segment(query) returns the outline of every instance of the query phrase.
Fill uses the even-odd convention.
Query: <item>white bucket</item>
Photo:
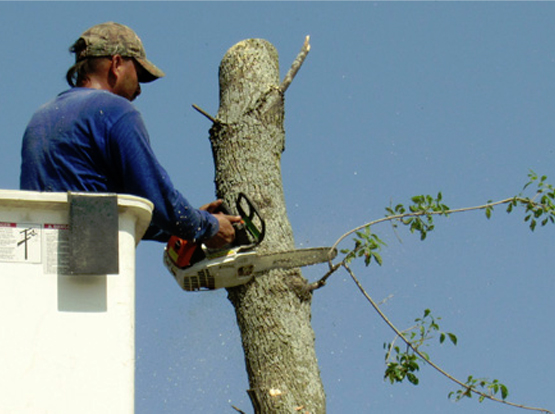
[[[0,414],[132,414],[134,410],[135,328],[135,249],[151,220],[152,204],[145,199],[124,195],[117,195],[118,222],[119,274],[68,275],[69,223],[68,195],[64,193],[46,193],[23,191],[0,190]]]

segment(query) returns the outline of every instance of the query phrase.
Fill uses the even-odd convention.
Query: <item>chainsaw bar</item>
[[[334,258],[336,254],[331,257],[329,255],[331,249],[326,247],[321,247],[317,248],[313,248],[301,249],[285,252],[260,255],[255,259],[257,263],[255,267],[255,274],[278,268],[284,269],[288,269],[307,266],[321,263]]]
[[[207,258],[187,268],[178,268],[165,251],[164,256],[164,263],[181,287],[187,291],[210,290],[232,287],[244,284],[253,278],[273,269],[289,269],[322,263],[335,258],[337,252],[327,247],[300,249],[284,252],[265,254],[259,254],[255,250],[241,251],[240,246],[229,250],[213,252],[207,251]]]

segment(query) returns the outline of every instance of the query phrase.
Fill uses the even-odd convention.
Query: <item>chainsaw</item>
[[[184,291],[202,291],[233,287],[245,284],[255,277],[273,269],[289,269],[321,263],[333,259],[337,252],[327,247],[299,249],[283,252],[263,254],[257,252],[256,247],[263,241],[265,234],[265,222],[254,205],[244,193],[239,193],[236,203],[236,209],[242,220],[238,223],[234,223],[235,233],[235,241],[230,245],[221,249],[210,249],[200,243],[195,243],[173,236],[169,240],[164,251],[164,264]],[[220,211],[226,214],[231,214],[227,206],[222,204]]]

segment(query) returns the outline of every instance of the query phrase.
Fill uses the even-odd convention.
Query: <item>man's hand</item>
[[[217,211],[221,209],[222,200],[217,200],[201,207],[200,209],[207,211],[215,216],[219,223],[219,230],[217,234],[209,240],[205,241],[205,245],[210,248],[219,248],[232,243],[235,238],[235,231],[232,224],[241,221],[241,216],[228,215]]]
[[[218,213],[213,215],[218,219],[219,225],[219,231],[215,236],[208,240],[204,242],[207,247],[212,248],[218,248],[223,247],[233,242],[235,238],[235,230],[232,223],[241,221],[241,217],[237,216],[224,215],[223,213]]]
[[[206,204],[199,208],[200,210],[204,210],[208,212],[213,214],[219,211],[223,202],[223,200],[219,199],[207,204]]]

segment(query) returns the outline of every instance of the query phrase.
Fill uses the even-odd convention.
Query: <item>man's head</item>
[[[136,69],[138,82],[150,82],[164,76],[164,73],[146,58],[146,53],[140,39],[133,30],[124,25],[112,22],[107,22],[92,27],[84,32],[76,42],[71,46],[70,51],[75,54],[75,64],[68,71],[66,78],[70,86],[82,86],[92,74],[96,73],[108,64],[107,59],[112,61],[118,56],[129,65],[131,61]]]

